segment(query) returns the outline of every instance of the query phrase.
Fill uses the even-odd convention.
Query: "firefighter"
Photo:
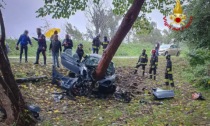
[[[138,70],[139,67],[142,66],[143,74],[142,72],[143,77],[145,73],[145,66],[146,66],[148,61],[148,57],[146,53],[146,50],[144,49],[143,48],[142,53],[139,57],[138,63],[137,64],[135,68],[134,74],[136,74]]]
[[[77,50],[76,51],[76,52],[79,57],[79,62],[81,62],[83,56],[84,59],[85,58],[88,56],[84,53],[83,46],[84,45],[80,43],[78,46]]]
[[[158,57],[156,55],[156,51],[154,50],[152,50],[152,54],[150,62],[150,69],[149,70],[150,78],[151,80],[154,75],[154,80],[156,80],[156,72],[158,64]],[[153,71],[153,75],[152,73]]]
[[[94,53],[98,54],[101,42],[100,41],[100,34],[99,34],[95,37],[97,38],[94,38],[92,43],[93,49],[93,53]]]
[[[106,49],[109,43],[108,38],[107,40],[107,36],[104,36],[104,42],[102,42],[103,51]]]
[[[172,68],[171,56],[169,55],[167,55],[166,58],[167,62],[166,65],[165,78],[165,82],[166,86],[169,86],[170,83],[171,87],[174,87],[174,83],[173,79]]]

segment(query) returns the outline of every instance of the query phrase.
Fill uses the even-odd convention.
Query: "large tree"
[[[141,9],[144,14],[140,16],[144,17],[146,12],[152,12],[153,9],[158,9],[162,13],[165,15],[168,15],[172,8],[171,9],[171,4],[175,5],[175,1],[173,0],[113,0],[113,2],[112,2],[115,7],[114,11],[115,13],[124,15],[124,17],[117,31],[113,37],[112,38],[108,47],[105,51],[100,61],[95,73],[95,79],[99,79],[103,78],[107,68],[109,64],[121,43],[124,38],[131,28],[135,21],[139,15]],[[44,16],[52,14],[53,19],[54,18],[67,18],[79,10],[84,10],[87,6],[87,2],[91,0],[87,0],[83,1],[74,0],[68,1],[70,0],[45,0],[45,5],[38,10],[38,16]],[[100,0],[93,0],[94,3],[99,3]],[[181,0],[187,2],[190,0]]]
[[[66,33],[71,35],[72,39],[78,41],[83,40],[83,34],[76,28],[78,27],[72,26],[72,24],[68,22],[65,24],[66,32]]]
[[[111,8],[105,1],[106,0],[101,0],[98,4],[96,3],[89,3],[89,5],[85,11],[86,18],[88,19],[87,32],[90,38],[92,38],[96,35],[100,33],[101,37],[102,36],[112,37],[116,31],[118,26],[119,20],[120,20],[122,16],[121,16],[114,14]]]
[[[16,82],[13,74],[11,69],[9,60],[7,56],[5,42],[5,30],[2,13],[1,14],[1,9],[0,11],[0,25],[1,29],[0,48],[0,60],[1,58],[0,65],[0,106],[5,109],[6,113],[6,117],[5,122],[7,125],[11,125],[24,126],[34,125],[34,122],[27,112],[24,110],[26,110],[26,106],[20,91]]]

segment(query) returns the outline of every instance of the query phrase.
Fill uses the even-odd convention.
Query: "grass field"
[[[142,43],[138,42],[140,43],[131,43],[127,44],[123,43],[119,48],[116,54],[116,56],[140,56],[138,55],[142,52],[140,51],[145,48],[146,49],[147,49],[149,53],[150,51],[153,47],[153,45],[149,43]],[[9,44],[11,50],[9,54],[9,56],[19,56],[19,50],[16,50],[15,48],[17,40],[9,40],[9,39],[5,41]],[[37,42],[32,40],[33,46],[34,47],[30,47],[29,45],[28,51],[28,55],[31,56],[35,56],[37,47]],[[84,45],[84,49],[85,53],[89,54],[91,53],[91,49],[92,43],[90,42],[81,42]],[[80,42],[77,42],[74,41],[73,53],[74,51],[75,53],[77,46]],[[48,51],[47,50],[47,55],[49,56],[52,54]],[[49,50],[49,46],[50,42],[47,42],[48,48]],[[99,53],[102,54],[102,50],[101,48]]]
[[[50,84],[50,80],[36,83],[25,83],[26,86],[20,87],[24,97],[27,102],[39,105],[42,108],[41,115],[42,120],[37,124],[41,126],[82,126],[80,125],[89,126],[154,126],[194,126],[192,125],[206,126],[210,126],[210,103],[209,101],[210,91],[198,89],[192,86],[182,75],[183,70],[188,66],[186,59],[179,57],[172,57],[174,72],[175,90],[175,98],[173,99],[157,101],[153,99],[153,96],[141,91],[142,87],[146,87],[150,90],[151,88],[158,87],[165,89],[164,83],[165,57],[159,57],[159,64],[157,73],[157,81],[150,80],[146,77],[141,77],[141,70],[139,69],[138,75],[132,75],[137,59],[135,58],[128,58],[124,59],[118,58],[113,59],[117,68],[116,74],[120,77],[115,85],[124,86],[128,91],[133,84],[137,84],[135,90],[141,92],[140,94],[135,94],[134,97],[130,103],[124,103],[111,99],[97,99],[82,97],[76,97],[77,101],[73,101],[66,99],[60,101],[62,102],[55,103],[52,97],[52,92],[61,90],[60,89]],[[16,77],[22,77],[30,75],[44,75],[51,76],[51,63],[46,66],[34,65],[29,60],[29,64],[19,64],[15,59],[11,59],[13,71]],[[205,101],[196,101],[191,99],[191,94],[194,92],[201,92],[206,99]],[[143,99],[147,102],[145,103],[140,103],[138,102]],[[148,74],[148,67],[147,65],[146,73]],[[162,105],[156,104],[162,102]]]

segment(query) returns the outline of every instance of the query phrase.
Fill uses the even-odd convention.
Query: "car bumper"
[[[165,51],[159,51],[159,55],[165,55]]]

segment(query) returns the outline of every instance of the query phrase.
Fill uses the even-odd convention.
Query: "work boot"
[[[150,75],[150,79],[152,79],[152,75]]]
[[[28,63],[27,59],[25,62],[26,63]]]
[[[33,64],[39,64],[37,61]]]
[[[171,82],[171,87],[175,87],[173,82],[172,84]]]
[[[144,77],[145,72],[143,70],[142,76]]]
[[[154,76],[154,80],[156,80],[156,76]]]
[[[136,71],[135,69],[134,74],[137,74],[137,70]]]

